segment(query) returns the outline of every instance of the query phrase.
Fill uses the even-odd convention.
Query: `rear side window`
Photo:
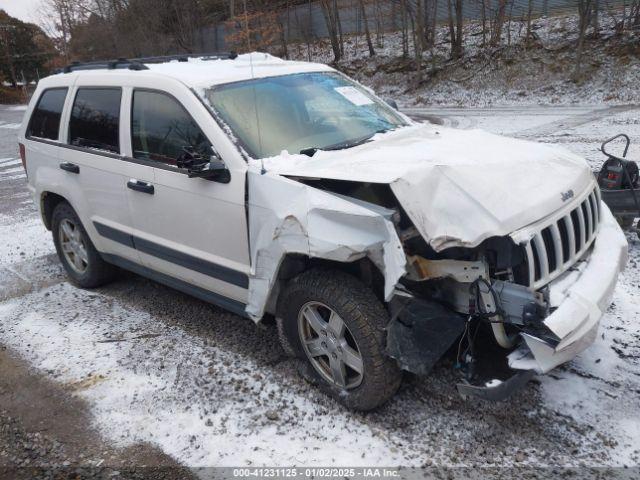
[[[35,137],[54,140],[58,140],[61,115],[68,90],[67,88],[46,89],[42,94],[32,114],[27,132],[27,137]]]
[[[211,144],[202,131],[180,103],[168,95],[158,92],[136,90],[133,95],[132,118],[132,140],[133,154],[134,158],[154,160],[175,165],[177,159],[183,152],[184,147],[192,147],[194,151],[206,157],[212,155]]]
[[[69,129],[69,143],[72,145],[112,152],[119,153],[119,119],[121,95],[121,88],[80,88],[77,92],[71,114]]]

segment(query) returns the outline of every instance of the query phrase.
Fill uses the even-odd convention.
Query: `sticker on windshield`
[[[354,87],[350,86],[344,86],[342,87],[336,87],[335,90],[336,91],[352,103],[357,106],[369,105],[375,103],[371,99]]]

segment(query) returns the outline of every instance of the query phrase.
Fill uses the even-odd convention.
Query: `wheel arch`
[[[65,202],[71,204],[68,199],[63,196],[53,192],[49,191],[43,191],[40,196],[40,209],[43,222],[45,226],[50,231],[52,227],[52,220],[53,212],[58,204]]]
[[[288,253],[284,257],[276,274],[276,280],[268,298],[266,312],[276,314],[278,300],[286,284],[295,277],[311,269],[337,270],[352,275],[373,291],[374,294],[379,301],[384,304],[384,274],[367,256],[351,262],[344,262],[318,257],[313,257],[302,254]]]

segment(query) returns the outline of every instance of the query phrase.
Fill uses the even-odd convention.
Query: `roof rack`
[[[188,54],[179,54],[163,56],[156,56],[133,58],[132,59],[122,58],[111,60],[84,62],[73,62],[55,73],[69,73],[74,71],[87,70],[106,69],[110,70],[115,69],[146,70],[149,68],[144,64],[153,63],[161,63],[171,61],[186,62],[191,58],[199,58],[206,60],[235,59],[239,55],[235,52],[229,52],[225,53],[210,53]]]

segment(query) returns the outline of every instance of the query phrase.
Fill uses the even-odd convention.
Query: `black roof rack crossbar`
[[[224,53],[209,53],[187,54],[180,54],[161,56],[155,56],[135,58],[130,59],[122,58],[111,60],[84,62],[74,62],[57,71],[57,73],[69,73],[75,71],[86,70],[109,69],[147,70],[149,68],[144,64],[151,63],[161,63],[170,61],[187,62],[189,58],[202,58],[203,60],[234,59],[238,56],[236,52],[226,52]]]

